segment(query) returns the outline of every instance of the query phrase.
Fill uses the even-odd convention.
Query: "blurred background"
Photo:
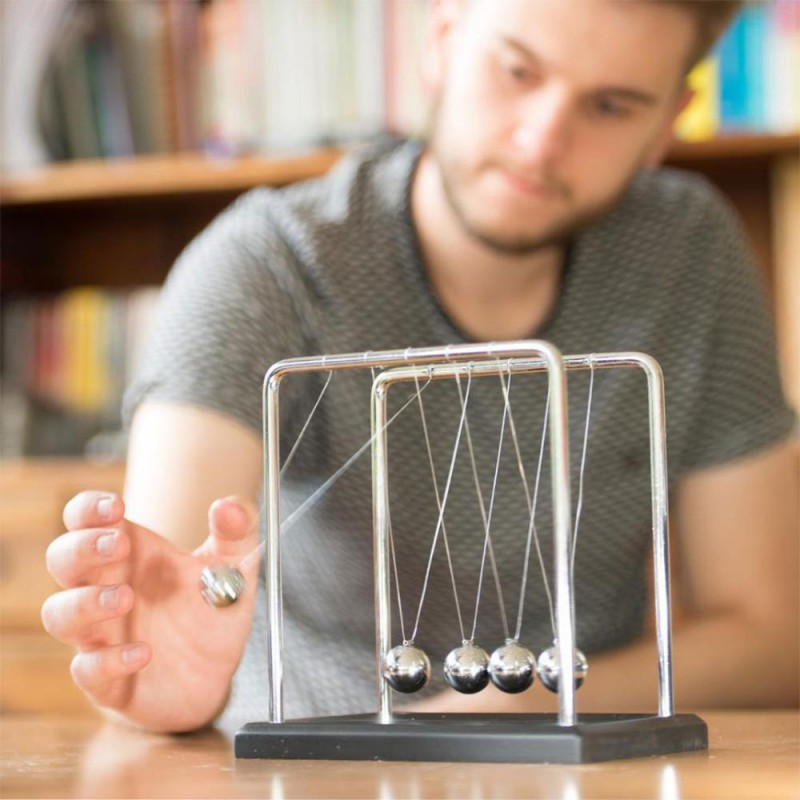
[[[350,144],[382,132],[421,134],[427,108],[418,71],[425,0],[1,0],[0,9],[0,514],[1,711],[87,708],[68,676],[69,652],[45,635],[38,620],[41,601],[55,589],[44,569],[44,549],[60,529],[61,508],[73,493],[91,487],[120,490],[124,477],[125,437],[119,422],[120,398],[137,364],[159,298],[159,287],[176,256],[194,235],[238,195],[257,184],[279,186],[324,173]],[[796,408],[800,404],[800,0],[750,3],[713,52],[689,77],[697,95],[678,122],[669,163],[703,173],[727,195],[741,214],[773,305],[787,392]]]

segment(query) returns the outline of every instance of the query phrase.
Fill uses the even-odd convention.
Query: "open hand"
[[[78,649],[71,668],[73,680],[96,706],[132,723],[152,730],[178,732],[195,729],[209,722],[221,710],[250,632],[259,558],[242,559],[258,546],[257,512],[252,502],[234,496],[216,501],[209,510],[209,538],[193,553],[183,551],[161,536],[124,518],[124,503],[118,496],[91,491],[78,494],[64,508],[66,531],[52,542],[46,554],[48,570],[63,590],[49,597],[42,606],[42,623],[51,636]],[[205,565],[221,562],[240,565],[247,584],[237,603],[222,609],[210,607],[200,596],[200,574]]]

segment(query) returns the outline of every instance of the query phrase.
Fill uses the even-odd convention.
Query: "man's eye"
[[[507,68],[509,74],[516,80],[522,82],[526,82],[530,80],[532,76],[531,70],[524,66],[517,64],[510,64]]]
[[[629,108],[620,103],[608,98],[597,98],[592,101],[591,110],[598,115],[610,117],[623,117],[629,115]]]

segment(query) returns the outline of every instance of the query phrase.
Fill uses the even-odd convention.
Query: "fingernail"
[[[111,532],[100,535],[96,541],[96,549],[102,556],[109,557],[114,554],[116,543],[116,532]]]
[[[238,501],[233,498],[222,498],[213,502],[209,508],[209,522],[213,524],[213,517],[216,510],[222,506],[226,506],[228,515],[232,510],[234,514],[239,516],[238,524],[243,524],[247,519],[247,515],[245,509]]]
[[[112,586],[101,591],[99,598],[100,605],[107,610],[115,610],[119,607],[120,595],[119,586]]]
[[[97,501],[96,508],[98,515],[103,519],[107,520],[111,518],[112,511],[114,500],[113,496],[104,496]]]
[[[144,648],[140,645],[132,645],[123,649],[122,654],[122,662],[128,664],[142,660],[144,653]]]

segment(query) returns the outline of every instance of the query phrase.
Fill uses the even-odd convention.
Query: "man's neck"
[[[411,209],[428,278],[439,303],[456,326],[469,337],[479,341],[506,340],[532,337],[550,315],[557,301],[566,248],[556,245],[522,255],[497,252],[465,231],[444,195],[438,171],[429,154],[425,153],[421,156],[412,184]]]

